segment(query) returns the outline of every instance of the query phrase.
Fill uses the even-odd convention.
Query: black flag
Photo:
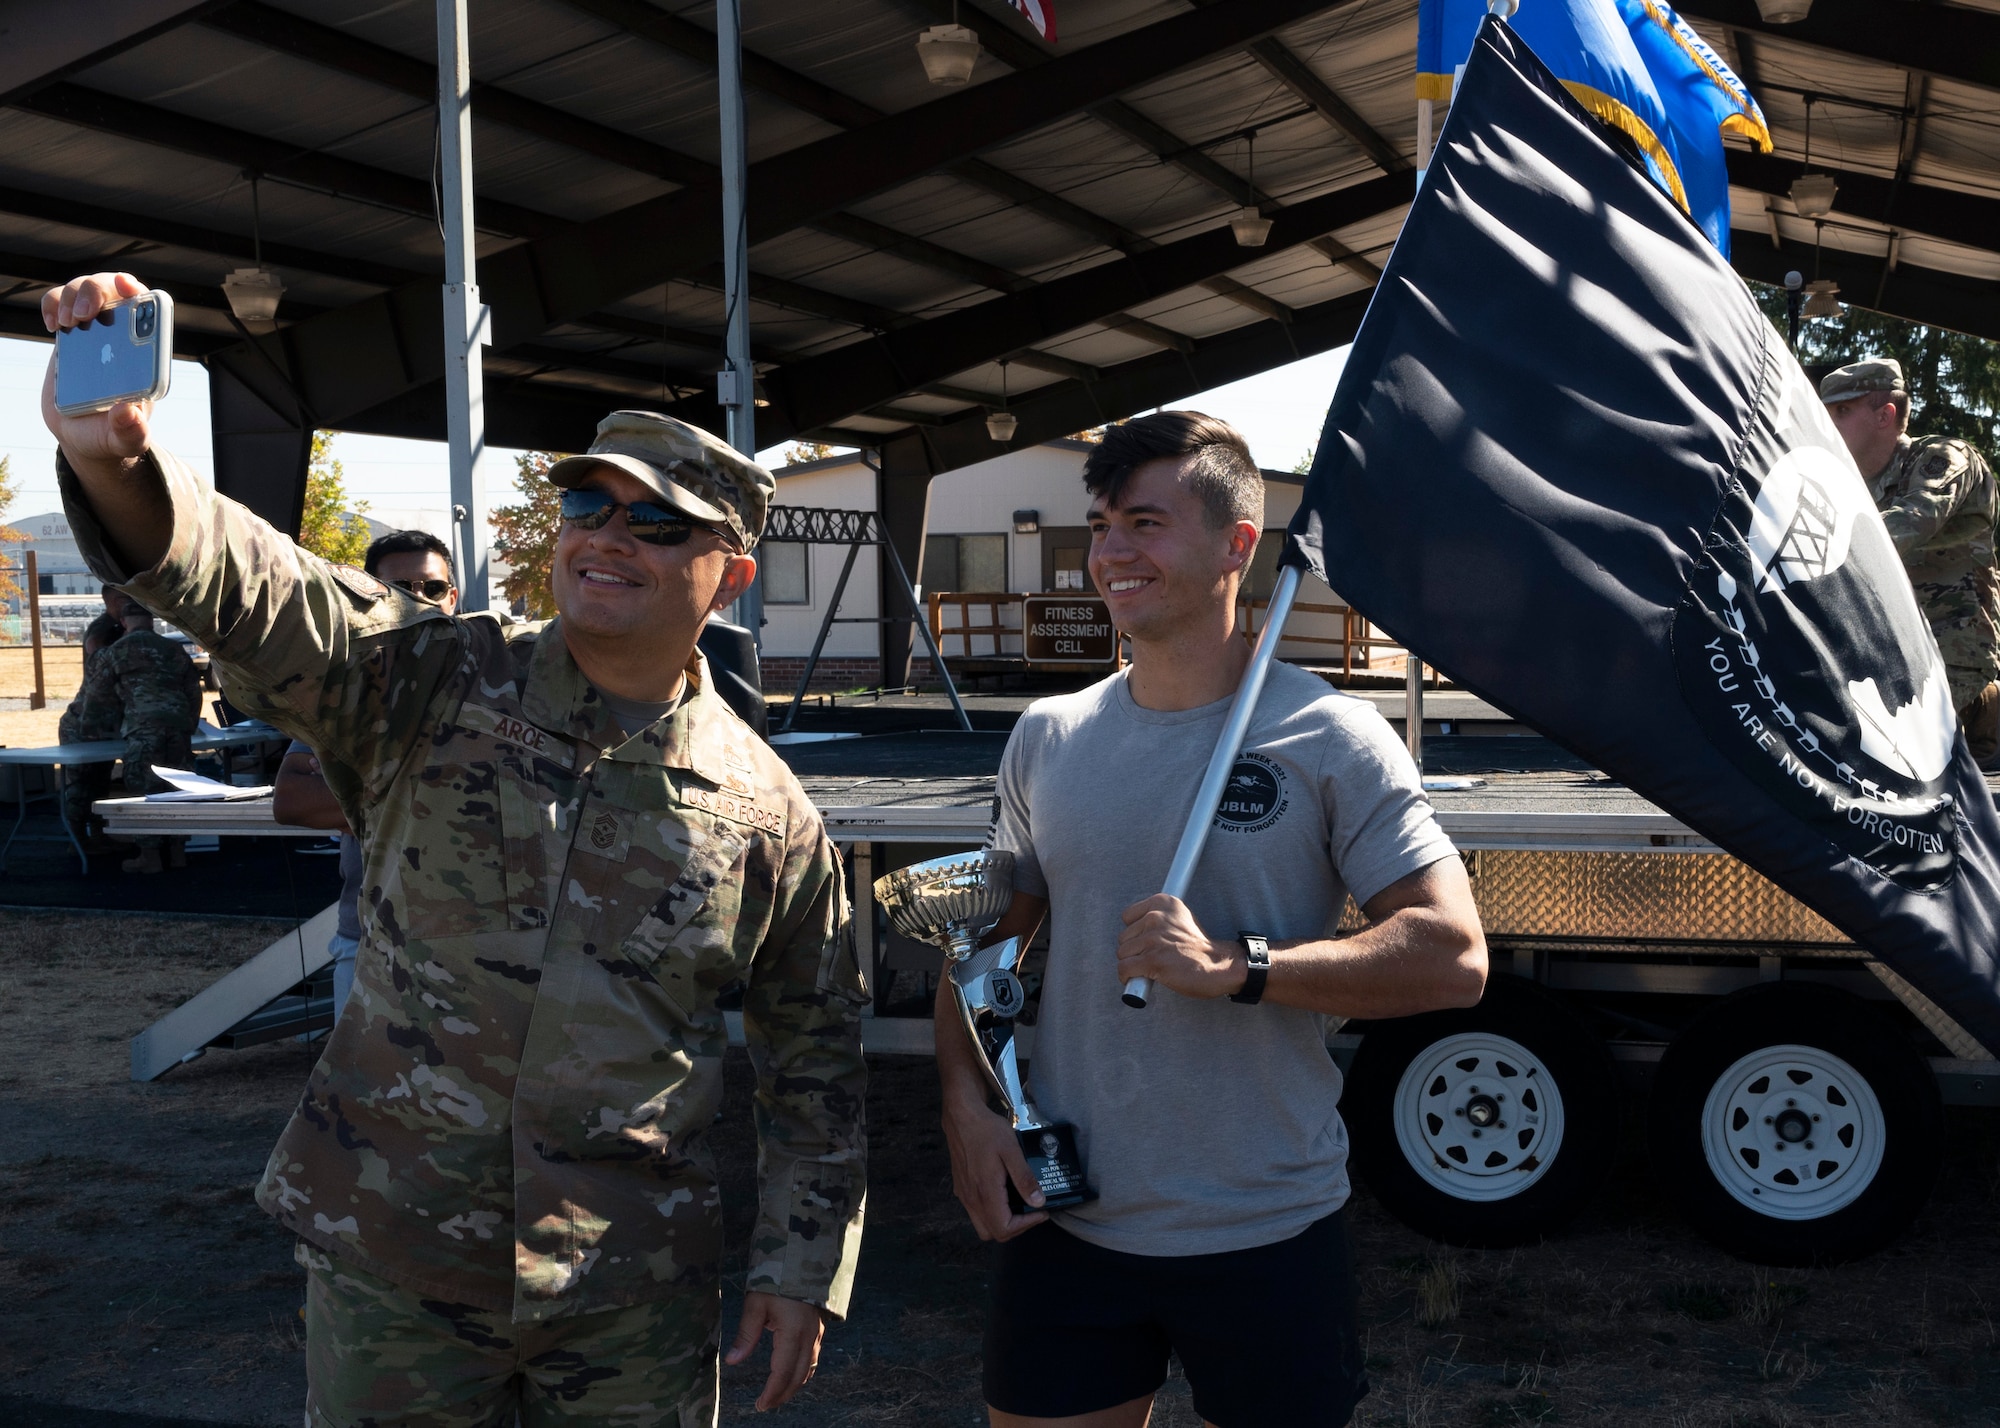
[[[1454,680],[1577,752],[1761,872],[1887,962],[1990,1047],[2000,1047],[2000,817],[1958,730],[1943,667],[1895,550],[1846,449],[1800,369],[1729,265],[1504,24],[1489,18],[1478,36],[1429,171],[1362,325],[1333,402],[1285,553]]]

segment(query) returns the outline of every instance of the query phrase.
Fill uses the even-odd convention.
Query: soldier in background
[[[132,794],[162,791],[171,786],[152,772],[155,766],[187,770],[192,764],[191,741],[200,720],[201,680],[183,646],[155,632],[151,611],[128,597],[122,615],[124,634],[91,662],[82,694],[81,727],[123,732],[127,747],[123,758],[126,788]],[[164,868],[163,854],[177,866],[184,866],[184,840],[150,835],[136,839],[138,854],[121,866],[125,872],[158,873]]]
[[[150,402],[65,418],[53,409],[53,370],[43,392],[66,513],[92,568],[155,603],[209,650],[235,704],[311,745],[350,824],[364,841],[363,941],[353,993],[257,1190],[258,1203],[299,1236],[307,1275],[308,1420],[317,1426],[623,1422],[690,1428],[715,1422],[723,1226],[709,1129],[720,1099],[727,1030],[718,998],[737,991],[755,1073],[761,1197],[732,1363],[774,1337],[760,1410],[782,1404],[813,1374],[825,1318],[846,1312],[864,1206],[862,979],[852,946],[839,859],[795,778],[714,691],[695,642],[705,621],[747,588],[774,483],[769,473],[708,435],[657,413],[613,412],[590,450],[551,469],[564,501],[550,579],[558,620],[510,629],[486,612],[457,617],[355,569],[319,561],[150,443]],[[86,324],[110,301],[145,290],[129,273],[78,279],[42,299],[49,331]]]
[[[101,703],[95,713],[87,708],[86,697],[91,675],[105,649],[125,632],[123,622],[110,612],[114,599],[121,611],[128,598],[114,586],[104,585],[101,592],[107,608],[87,626],[82,642],[83,678],[77,693],[58,721],[58,742],[65,745],[116,739],[124,716],[121,705]],[[131,847],[108,840],[91,809],[96,801],[108,797],[114,761],[64,764],[61,812],[75,839],[88,852],[102,853]]]
[[[1985,458],[1965,441],[1941,436],[1909,436],[1910,401],[1900,363],[1892,358],[1871,358],[1841,367],[1824,377],[1818,391],[1881,512],[1939,647],[1948,674],[1951,698],[1971,752],[1983,767],[1992,764],[2000,750],[2000,582],[1995,547],[2000,496]]]

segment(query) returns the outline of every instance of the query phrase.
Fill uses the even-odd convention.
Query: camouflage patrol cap
[[[762,534],[775,483],[768,471],[709,433],[663,414],[632,409],[612,412],[598,424],[597,435],[587,453],[563,458],[550,468],[550,481],[559,488],[575,487],[595,468],[607,464],[629,474],[660,496],[667,505],[694,518],[726,528],[744,552],[752,551]]]
[[[1823,403],[1831,405],[1872,392],[1907,394],[1907,390],[1900,362],[1893,358],[1879,357],[1864,359],[1841,367],[1828,374],[1819,384],[1819,396]]]

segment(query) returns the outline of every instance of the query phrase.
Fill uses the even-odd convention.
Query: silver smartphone
[[[173,301],[165,291],[148,291],[107,306],[88,324],[57,334],[55,405],[60,414],[73,415],[106,410],[125,401],[156,400],[167,395],[171,380],[173,325]]]

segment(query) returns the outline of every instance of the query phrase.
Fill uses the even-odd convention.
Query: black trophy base
[[[1067,1123],[1017,1131],[1016,1135],[1030,1172],[1046,1197],[1041,1209],[1048,1210],[1068,1208],[1096,1199],[1097,1194],[1086,1182],[1075,1142],[1074,1128]],[[1008,1186],[1009,1204],[1016,1214],[1026,1213],[1029,1207],[1021,1200],[1010,1179]]]

